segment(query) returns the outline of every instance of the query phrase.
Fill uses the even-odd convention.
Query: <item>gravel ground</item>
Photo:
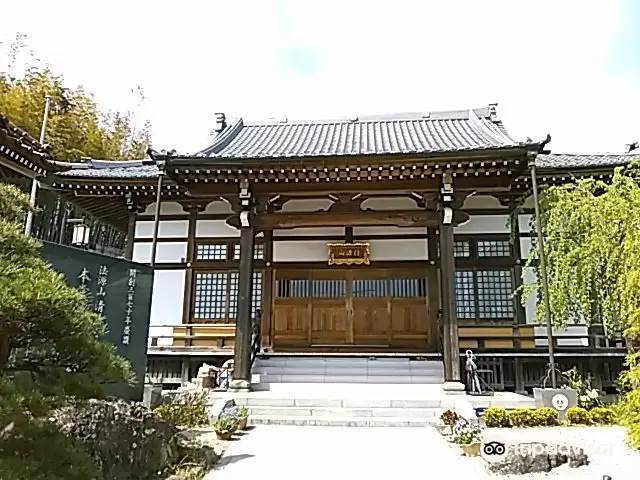
[[[548,478],[594,480],[602,480],[604,475],[609,475],[614,480],[640,479],[640,452],[630,450],[624,442],[625,432],[622,427],[554,427],[548,428],[514,429],[485,429],[485,439],[504,439],[505,443],[512,444],[535,441],[549,444],[568,445],[584,448],[589,458],[590,464],[579,468],[560,467],[547,474],[532,474],[516,477],[512,476],[503,478],[524,478],[535,479]],[[479,458],[473,460],[481,464],[485,461]]]
[[[602,480],[604,474],[615,480],[640,479],[640,453],[628,450],[624,444],[624,429],[617,427],[579,427],[516,429],[486,429],[485,434],[491,438],[503,439],[506,443],[539,442],[580,446],[589,453],[590,465],[574,469],[562,466],[548,474],[533,474],[514,477],[498,477],[490,475],[485,469],[483,459],[462,456],[459,447],[449,443],[432,428],[380,428],[268,426],[258,426],[237,440],[229,442],[225,454],[214,471],[207,475],[206,480],[244,480],[255,477],[277,480],[321,479],[348,480],[363,478],[370,480],[422,478],[461,480],[465,479],[484,480],[503,478],[540,479],[549,477],[561,479]]]

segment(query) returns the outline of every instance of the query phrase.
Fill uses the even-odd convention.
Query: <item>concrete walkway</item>
[[[329,480],[364,478],[368,480],[400,478],[440,478],[440,475],[453,479],[472,478],[476,479],[485,478],[484,469],[473,459],[460,456],[458,452],[447,444],[434,428],[375,428],[270,426],[258,426],[235,441],[230,442],[229,447],[217,468],[206,476],[204,480],[246,480],[252,478],[262,478],[278,480],[322,479]]]

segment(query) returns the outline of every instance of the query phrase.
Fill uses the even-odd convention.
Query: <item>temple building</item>
[[[155,273],[148,352],[148,377],[169,387],[191,378],[203,362],[220,365],[233,357],[235,388],[249,387],[254,358],[321,356],[398,356],[426,358],[442,364],[445,383],[459,383],[465,350],[473,350],[485,381],[497,390],[525,391],[538,384],[547,371],[547,328],[536,324],[534,295],[523,305],[515,292],[526,278],[535,279],[533,270],[522,272],[532,246],[532,166],[540,185],[558,184],[585,176],[610,177],[614,167],[630,162],[630,155],[562,155],[549,153],[549,139],[519,141],[511,137],[498,117],[496,105],[469,110],[306,121],[275,120],[255,123],[219,114],[215,137],[208,147],[192,155],[152,151],[148,160],[125,162],[94,160],[65,165],[52,159],[32,167],[45,186],[126,236],[123,257],[154,266]],[[604,338],[598,327],[577,324],[552,332],[559,367],[576,365],[596,376],[596,386],[611,387],[627,352],[621,340]],[[4,165],[15,159],[0,146]]]

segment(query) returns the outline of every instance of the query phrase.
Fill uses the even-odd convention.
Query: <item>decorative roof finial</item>
[[[215,114],[216,118],[216,122],[214,130],[217,134],[219,134],[223,132],[227,126],[226,115],[223,113],[217,113]]]

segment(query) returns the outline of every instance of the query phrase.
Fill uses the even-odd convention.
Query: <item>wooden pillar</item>
[[[273,292],[273,277],[274,271],[272,266],[273,258],[273,231],[269,230],[264,232],[264,242],[265,240],[264,253],[265,267],[263,275],[262,308],[262,313],[260,326],[261,344],[261,349],[264,350],[272,348],[271,332],[272,318]]]
[[[186,259],[185,283],[183,301],[183,314],[182,323],[185,325],[190,325],[193,321],[194,286],[195,280],[195,273],[193,268],[193,264],[196,260],[196,236],[197,216],[199,207],[194,205],[190,205],[185,208],[189,212]],[[193,328],[189,326],[185,327],[186,337],[184,343],[184,347],[190,347],[193,343],[192,334],[193,336]]]
[[[131,261],[133,257],[134,246],[135,242],[135,227],[137,214],[134,208],[129,210],[128,215],[128,219],[126,239],[124,255],[124,259]]]
[[[442,335],[440,325],[440,313],[441,307],[439,282],[437,261],[438,257],[438,237],[437,230],[433,228],[429,228],[427,232],[428,237],[427,242],[427,248],[429,263],[426,274],[427,280],[427,310],[431,324],[430,333],[432,336],[429,343],[429,348],[442,352]]]
[[[233,379],[230,386],[230,390],[249,390],[251,381],[251,364],[252,324],[252,297],[253,267],[255,234],[253,226],[252,203],[247,180],[242,180],[240,187],[240,201],[241,205],[240,220],[240,256],[238,282],[238,302],[235,335],[234,366]]]
[[[455,300],[455,261],[454,257],[453,190],[452,177],[446,173],[443,177],[439,207],[439,235],[442,313],[443,355],[445,375],[445,383],[456,384],[460,382],[460,361],[457,320]],[[459,386],[451,384],[452,390],[459,390]]]
[[[526,390],[524,378],[524,367],[522,361],[522,359],[518,357],[514,357],[513,361],[514,363],[515,385],[515,392],[521,394],[526,394]]]

